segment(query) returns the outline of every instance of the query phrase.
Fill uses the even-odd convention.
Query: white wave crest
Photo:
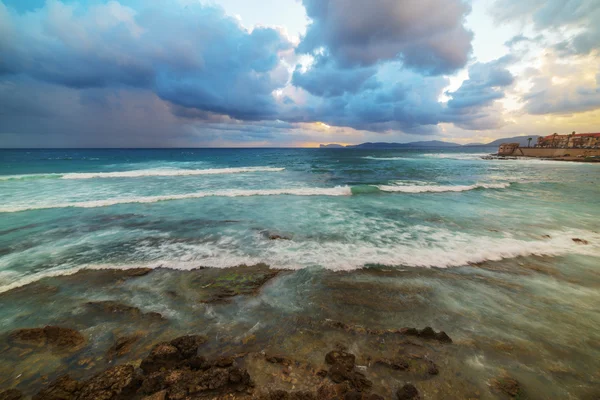
[[[103,178],[127,178],[150,177],[170,177],[183,176],[206,175],[231,174],[265,172],[279,172],[285,170],[285,168],[265,167],[239,167],[237,168],[224,168],[202,169],[149,169],[125,171],[109,172],[73,173],[56,174],[22,175],[1,176],[0,180],[22,180],[52,178],[58,178],[72,180]]]
[[[382,191],[389,192],[416,193],[432,193],[455,192],[460,192],[478,189],[503,189],[509,187],[511,183],[490,183],[488,184],[482,183],[470,185],[380,185],[376,186]]]
[[[279,269],[300,269],[315,266],[338,271],[356,270],[371,264],[399,267],[449,268],[519,257],[536,256],[555,257],[569,254],[600,257],[600,234],[585,230],[549,231],[550,238],[516,238],[508,234],[502,237],[479,235],[421,226],[414,226],[410,229],[419,237],[415,240],[412,236],[402,239],[400,235],[396,244],[361,242],[326,242],[314,239],[301,240],[271,241],[257,234],[257,241],[244,244],[232,238],[226,238],[210,243],[180,243],[166,242],[160,245],[139,246],[136,250],[136,255],[148,257],[154,261],[122,265],[100,264],[60,267],[20,277],[12,277],[0,287],[0,293],[35,282],[43,278],[74,274],[84,269],[128,269],[142,267],[156,269],[193,270],[201,267],[224,268],[242,265],[250,265],[262,262]],[[588,245],[577,244],[573,240],[576,236],[588,240]],[[384,236],[389,237],[389,231]]]
[[[414,160],[414,159],[402,157],[378,157],[370,156],[366,156],[361,158],[365,159],[383,161],[391,161],[410,160]]]
[[[174,195],[149,196],[143,197],[120,198],[75,202],[40,204],[4,207],[0,207],[0,213],[8,213],[42,209],[75,207],[76,208],[91,208],[112,206],[118,204],[141,203],[153,203],[166,201],[203,198],[208,197],[238,197],[261,196],[291,195],[298,196],[348,196],[353,195],[349,186],[339,186],[332,188],[302,188],[280,189],[235,189],[199,192]]]

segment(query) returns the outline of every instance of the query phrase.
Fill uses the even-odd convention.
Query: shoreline
[[[406,385],[413,385],[424,398],[454,399],[475,398],[514,398],[513,393],[535,399],[540,377],[512,366],[517,359],[537,354],[530,344],[493,337],[482,320],[473,331],[458,329],[465,323],[451,323],[465,312],[449,307],[440,312],[440,304],[450,301],[426,282],[444,281],[446,285],[459,285],[449,293],[464,293],[459,288],[476,282],[493,286],[508,294],[524,290],[518,283],[528,276],[562,279],[559,271],[550,268],[543,257],[535,257],[508,265],[502,261],[454,269],[372,268],[344,272],[275,270],[263,265],[218,269],[172,270],[166,269],[86,270],[67,276],[49,278],[0,294],[0,305],[14,307],[12,329],[0,332],[0,353],[5,361],[0,366],[0,390],[15,388],[29,397],[59,382],[79,388],[78,396],[115,375],[128,377],[122,390],[135,388],[136,394],[126,398],[140,399],[167,390],[164,399],[178,398],[175,391],[191,382],[202,382],[208,376],[248,376],[241,387],[228,383],[187,396],[217,399],[396,399]],[[190,334],[204,337],[197,353],[204,361],[195,364],[183,356],[164,360],[155,349]],[[180,377],[172,381],[155,384],[162,389],[152,392],[147,381],[154,373],[148,365],[166,365],[160,376]],[[342,372],[328,354],[334,350],[355,361]],[[581,386],[577,393],[595,393],[582,372],[571,371]],[[517,281],[501,281],[501,275],[514,275]],[[47,336],[46,328],[61,333]],[[478,278],[473,281],[468,277],[475,273]],[[72,378],[60,381],[66,373]]]

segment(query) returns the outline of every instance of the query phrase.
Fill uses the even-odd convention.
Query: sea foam
[[[201,267],[226,268],[244,264],[249,265],[264,262],[273,268],[288,269],[299,269],[316,266],[335,271],[354,270],[373,264],[393,267],[450,268],[519,257],[534,256],[556,257],[571,254],[596,257],[600,256],[600,234],[586,230],[549,231],[550,238],[516,238],[508,234],[501,236],[485,236],[415,225],[412,229],[417,239],[399,240],[397,244],[391,245],[374,242],[350,242],[313,240],[309,238],[280,241],[273,241],[257,235],[258,241],[252,243],[252,249],[233,238],[226,238],[210,243],[194,243],[166,242],[160,245],[139,246],[136,250],[136,255],[153,261],[134,263],[122,265],[110,264],[91,264],[65,268],[57,267],[18,278],[13,276],[11,281],[0,286],[0,293],[46,278],[73,274],[85,269],[128,269],[142,267],[156,269],[193,270]],[[584,238],[588,241],[587,246],[573,242],[574,236]]]
[[[45,179],[61,179],[74,180],[85,179],[108,178],[128,178],[151,177],[170,177],[183,176],[206,175],[232,174],[266,172],[281,172],[286,168],[264,167],[239,167],[237,168],[222,168],[200,169],[147,169],[126,171],[106,172],[74,173],[37,174],[21,175],[0,176],[0,181],[22,180]]]
[[[471,185],[424,185],[420,184],[414,185],[378,185],[379,190],[386,192],[419,193],[433,193],[456,192],[461,192],[479,189],[502,189],[510,187],[510,183],[478,183]]]
[[[290,195],[301,196],[348,196],[352,194],[350,186],[339,186],[331,188],[301,188],[279,189],[231,189],[190,193],[182,194],[138,197],[122,198],[117,198],[76,202],[69,202],[25,205],[0,207],[0,213],[6,213],[55,208],[92,208],[112,206],[118,204],[141,203],[154,203],[167,201],[204,198],[207,197],[239,197],[262,196]]]

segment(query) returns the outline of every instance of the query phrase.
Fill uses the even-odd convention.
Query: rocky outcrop
[[[206,342],[207,338],[199,335],[189,335],[175,339],[170,342],[163,342],[155,345],[148,356],[141,363],[140,368],[147,374],[163,370],[168,370],[174,368],[185,361],[197,365],[203,365],[204,360],[192,359],[197,353],[198,348],[202,343]]]
[[[83,384],[78,396],[76,400],[98,400],[127,399],[134,396],[140,383],[140,378],[136,376],[134,367],[130,365],[120,365],[108,369],[90,379]]]
[[[85,339],[81,333],[73,329],[55,326],[47,326],[43,328],[37,328],[21,329],[11,332],[8,339],[14,344],[21,345],[29,345],[42,347],[46,346],[63,351],[72,351],[78,349],[85,343]]]
[[[33,396],[32,400],[67,400],[76,399],[82,387],[81,383],[73,379],[67,375],[63,375],[46,387],[40,391],[37,395]]]
[[[511,398],[515,398],[519,397],[522,393],[521,385],[518,381],[510,377],[506,376],[502,376],[491,380],[490,383],[491,390],[497,393],[501,393]]]
[[[372,382],[367,379],[364,374],[355,369],[355,355],[346,352],[334,350],[328,353],[325,358],[326,363],[331,365],[328,374],[328,376],[333,382],[338,383],[348,382],[351,387],[355,390],[361,392],[369,390],[372,386]]]
[[[396,392],[397,399],[400,400],[420,400],[421,398],[417,389],[414,385],[410,384],[406,384]]]
[[[108,351],[106,356],[108,360],[112,360],[116,358],[121,357],[125,355],[130,352],[133,345],[142,337],[139,335],[129,335],[131,336],[126,336],[118,338]]]
[[[24,398],[23,395],[20,390],[14,389],[8,389],[10,390],[1,391],[0,394],[0,400],[20,400]]]
[[[118,316],[130,318],[147,318],[159,320],[164,319],[160,313],[153,312],[143,313],[139,308],[132,306],[109,300],[110,301],[99,301],[86,303],[86,306],[93,311],[105,314],[117,315]]]
[[[452,339],[443,331],[437,332],[437,333],[430,327],[426,327],[425,329],[419,330],[415,328],[402,328],[399,333],[409,336],[415,336],[423,339],[432,340],[436,340],[442,343],[452,343]]]

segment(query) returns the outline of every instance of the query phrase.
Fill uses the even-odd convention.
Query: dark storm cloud
[[[375,0],[371,1],[353,0],[303,0],[308,16],[312,20],[297,50],[298,52],[314,54],[324,50],[326,55],[333,58],[341,66],[367,66],[389,60],[402,60],[405,65],[422,73],[435,74],[449,73],[462,67],[467,63],[471,48],[472,33],[465,28],[464,23],[465,16],[470,12],[470,5],[460,0]]]
[[[57,1],[48,1],[43,9],[38,9],[32,13],[20,14],[0,3],[0,19],[2,26],[0,73],[7,75],[25,75],[43,81],[80,89],[98,87],[130,87],[154,90],[161,98],[182,106],[225,114],[244,119],[259,119],[272,117],[276,111],[271,92],[285,85],[289,77],[288,71],[280,67],[280,52],[291,49],[291,44],[276,29],[258,28],[249,33],[234,19],[225,15],[222,9],[189,3],[184,9],[169,1],[156,2],[138,11],[115,2],[94,5],[87,8],[77,4],[67,4]]]

